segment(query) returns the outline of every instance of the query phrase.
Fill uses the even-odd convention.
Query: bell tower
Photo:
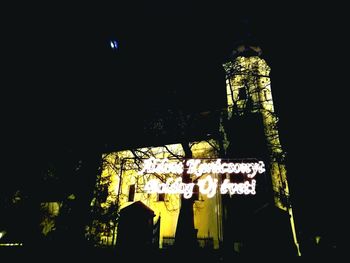
[[[262,51],[260,47],[255,45],[239,44],[232,53],[230,60],[223,64],[226,76],[227,114],[224,118],[225,128],[225,136],[231,133],[235,134],[235,130],[239,130],[239,125],[226,125],[232,123],[237,123],[236,120],[245,119],[255,116],[260,120],[259,125],[252,125],[253,129],[261,129],[261,136],[264,140],[256,139],[255,134],[252,139],[264,145],[266,161],[269,168],[265,175],[269,177],[270,185],[269,193],[272,207],[280,212],[288,215],[291,235],[293,239],[298,255],[300,254],[294,221],[292,205],[290,201],[290,191],[287,179],[287,171],[285,163],[286,154],[283,149],[279,138],[278,127],[278,118],[275,112],[271,87],[270,73],[271,69],[262,57]],[[236,146],[230,138],[226,142],[226,149],[237,147],[243,149],[244,147],[239,147],[239,138]],[[258,151],[255,144],[251,147],[251,151]],[[238,151],[238,155],[246,153],[238,150]]]

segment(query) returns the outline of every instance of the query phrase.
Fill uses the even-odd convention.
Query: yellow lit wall
[[[221,199],[221,194],[217,193],[214,197],[208,198],[204,195],[200,195],[199,200],[195,202],[194,207],[194,224],[196,229],[198,229],[197,237],[204,238],[213,238],[214,247],[215,249],[219,248],[219,241],[222,240],[221,225],[222,212]],[[203,141],[198,143],[194,143],[191,148],[193,156],[193,158],[218,158],[218,152],[217,150],[219,147],[216,141],[210,140],[209,142]],[[212,174],[212,178],[217,178],[217,174]]]
[[[141,201],[155,212],[154,223],[161,217],[160,232],[160,242],[159,246],[163,248],[163,237],[175,237],[176,227],[180,209],[180,196],[177,194],[165,194],[165,201],[158,201],[158,195],[145,193],[143,189],[146,182],[156,177],[164,181],[170,176],[179,177],[171,174],[164,175],[146,174],[140,175],[138,172],[142,163],[142,158],[148,158],[150,157],[170,159],[177,155],[179,159],[184,158],[185,154],[181,144],[174,144],[161,147],[140,148],[133,151],[129,150],[106,154],[103,157],[104,160],[103,171],[101,175],[100,182],[109,183],[107,200],[100,204],[101,208],[107,210],[112,204],[116,204],[119,210],[131,204],[136,201]],[[197,237],[209,238],[213,238],[214,247],[218,249],[219,240],[221,236],[221,205],[220,194],[216,194],[213,198],[209,199],[202,195],[194,205],[194,218],[195,228],[199,230]],[[193,158],[206,158],[218,156],[217,151],[218,143],[213,140],[190,143]],[[100,233],[100,242],[111,245],[115,242],[117,233],[117,227],[115,232],[111,232],[108,236]],[[133,201],[128,201],[130,185],[135,185],[136,191]]]

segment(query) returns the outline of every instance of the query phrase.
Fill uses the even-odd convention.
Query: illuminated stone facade
[[[104,157],[104,168],[101,177],[101,181],[109,183],[108,190],[108,195],[105,201],[99,204],[105,211],[113,204],[117,204],[118,209],[120,210],[136,201],[141,201],[155,212],[156,216],[154,220],[157,221],[161,216],[160,233],[160,240],[159,247],[163,248],[163,237],[168,240],[172,240],[175,236],[176,229],[180,208],[180,196],[175,194],[166,194],[161,197],[156,193],[149,194],[144,191],[145,184],[150,180],[155,178],[164,181],[171,175],[139,174],[142,159],[151,156],[158,158],[184,158],[185,154],[181,144],[174,144],[161,147],[154,147],[123,151],[107,154]],[[207,240],[211,240],[214,248],[218,248],[221,235],[221,204],[221,199],[220,195],[210,198],[200,194],[197,201],[194,202],[194,223],[197,230],[197,237]],[[191,143],[191,150],[194,158],[216,158],[218,154],[215,148],[216,142],[212,140]],[[117,232],[111,231],[101,235],[101,243],[110,245],[115,243]],[[94,200],[92,205],[96,205],[96,200]]]

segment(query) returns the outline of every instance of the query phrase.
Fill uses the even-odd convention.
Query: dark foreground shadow
[[[231,252],[229,253],[217,250],[208,250],[198,249],[194,250],[178,249],[154,250],[145,250],[131,249],[120,251],[114,249],[104,248],[79,248],[79,247],[35,248],[28,249],[23,247],[0,247],[0,257],[7,260],[0,262],[90,262],[120,262],[124,261],[129,262],[174,262],[179,263],[192,262],[210,262],[212,263],[219,262],[306,262],[328,261],[329,262],[341,262],[339,254],[328,254],[310,255],[299,257],[293,257],[277,254],[268,256],[260,254],[241,255]]]

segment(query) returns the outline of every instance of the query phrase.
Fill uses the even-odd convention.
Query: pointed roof
[[[154,211],[147,206],[142,202],[141,201],[137,201],[127,206],[120,210],[120,213],[123,214],[136,214],[140,215],[141,214],[148,215],[152,217],[156,216],[155,215]]]

